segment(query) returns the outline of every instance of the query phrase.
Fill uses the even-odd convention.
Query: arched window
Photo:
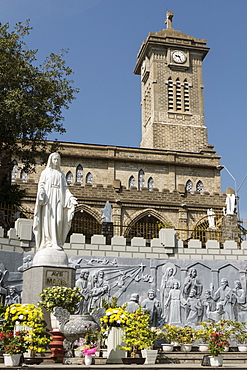
[[[170,76],[167,82],[168,88],[168,108],[169,110],[173,110],[174,108],[174,99],[173,86],[173,82],[171,77]]]
[[[72,171],[68,171],[68,173],[66,175],[66,180],[68,185],[71,186],[73,182],[73,176],[71,172]]]
[[[203,194],[204,190],[204,188],[203,184],[201,180],[199,180],[196,185],[196,191],[197,191],[201,194]]]
[[[22,169],[20,174],[20,178],[21,178],[23,183],[27,183],[28,177],[27,173]]]
[[[81,165],[79,164],[76,169],[76,182],[78,183],[82,183],[83,173],[83,169]]]
[[[187,192],[193,193],[193,184],[191,180],[188,180],[186,184],[185,189]]]
[[[151,176],[148,180],[148,190],[150,191],[154,186],[154,181],[152,177]]]
[[[17,180],[18,172],[18,167],[17,162],[15,159],[13,162],[13,168],[11,174],[11,182],[15,182],[16,178]]]
[[[179,79],[180,78],[177,78],[176,83],[176,110],[182,110],[182,104],[181,87],[181,83]]]
[[[93,178],[91,173],[89,172],[86,176],[86,183],[88,184],[92,184]]]
[[[138,190],[139,190],[144,187],[144,172],[142,169],[139,171],[138,178]]]
[[[135,187],[136,185],[135,184],[135,180],[134,176],[131,176],[129,179],[129,187]]]
[[[184,109],[185,113],[186,111],[190,111],[190,107],[189,90],[189,82],[188,84],[187,79],[185,79],[184,82]]]

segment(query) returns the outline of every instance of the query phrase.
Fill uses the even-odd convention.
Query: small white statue
[[[208,209],[207,212],[208,218],[209,228],[214,229],[215,229],[215,214],[212,208]]]
[[[227,193],[226,196],[227,194],[226,201],[226,214],[229,215],[233,215],[235,210],[235,194],[231,194]]]
[[[112,208],[109,202],[110,201],[107,201],[104,208],[101,212],[102,213],[102,217],[101,217],[103,222],[111,222],[112,210]]]
[[[60,155],[57,153],[53,153],[49,156],[46,168],[41,174],[39,182],[35,208],[33,229],[35,237],[37,250],[49,247],[59,250],[63,250],[63,246],[70,228],[72,219],[74,214],[75,206],[78,203],[76,199],[67,188],[67,184],[65,176],[60,169]]]

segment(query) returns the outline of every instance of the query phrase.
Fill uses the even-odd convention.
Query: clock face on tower
[[[179,63],[181,64],[185,63],[186,59],[187,59],[185,54],[181,51],[174,51],[172,54],[172,58],[175,63]]]

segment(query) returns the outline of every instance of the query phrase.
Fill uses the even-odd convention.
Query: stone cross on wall
[[[172,25],[172,21],[174,14],[172,11],[167,11],[166,13],[166,17],[165,24],[167,25],[167,29],[171,29],[173,28]]]

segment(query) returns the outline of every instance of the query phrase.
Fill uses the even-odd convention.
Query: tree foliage
[[[43,155],[47,150],[46,136],[52,132],[62,133],[65,132],[62,122],[64,118],[63,115],[63,109],[67,109],[78,91],[73,85],[73,80],[68,78],[73,72],[66,64],[64,60],[64,56],[68,51],[62,50],[60,54],[51,53],[40,66],[36,57],[38,50],[29,50],[24,40],[25,36],[29,35],[31,28],[27,20],[25,24],[19,23],[16,24],[13,31],[9,31],[9,24],[0,24],[0,159],[1,163],[0,170],[1,184],[9,180],[14,158],[25,165],[25,170],[29,170],[35,163],[35,159]]]

